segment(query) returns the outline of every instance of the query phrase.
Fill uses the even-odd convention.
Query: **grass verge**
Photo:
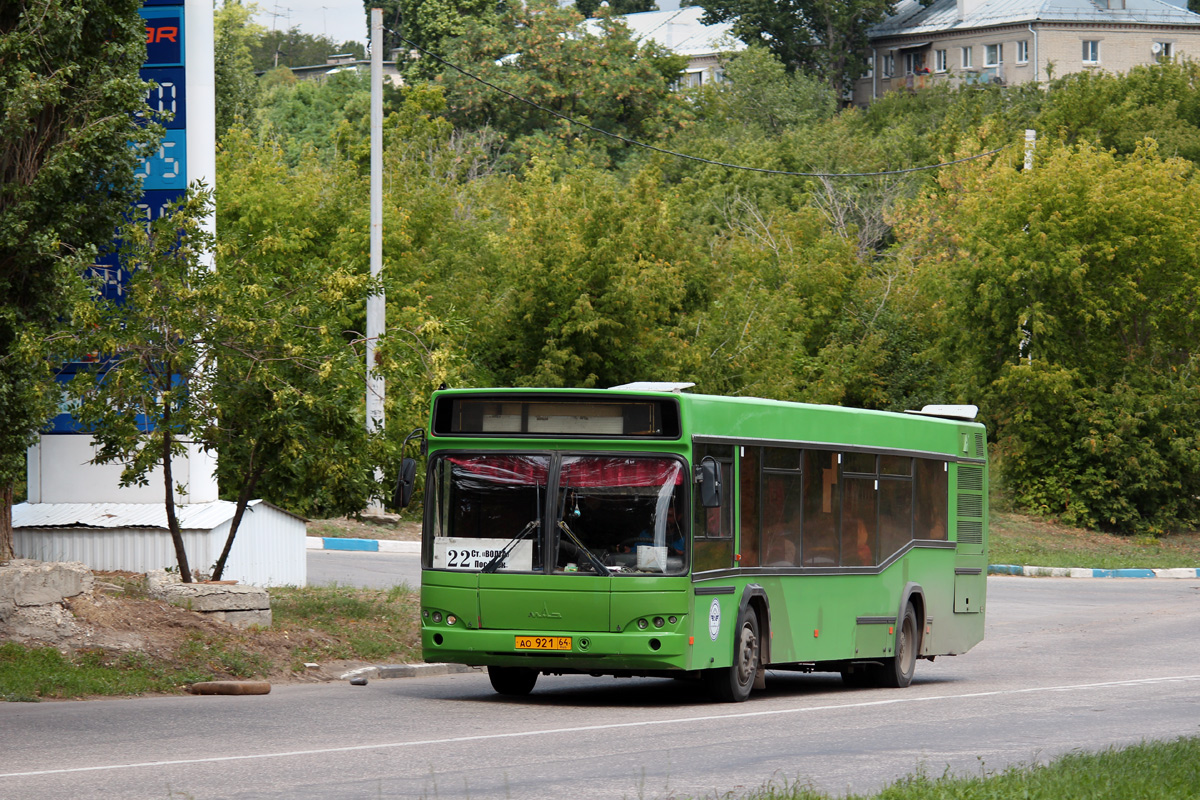
[[[179,692],[190,683],[208,680],[262,678],[277,681],[315,679],[306,664],[340,662],[406,663],[419,659],[418,595],[404,586],[385,591],[332,587],[270,589],[274,623],[268,628],[236,629],[145,597],[138,582],[127,576],[101,574],[121,594],[71,605],[77,619],[89,626],[86,645],[59,648],[6,642],[0,645],[0,701],[29,701]]]
[[[1200,795],[1200,738],[1181,738],[1170,742],[1147,742],[1122,749],[1111,748],[1095,753],[1071,753],[1058,758],[1046,765],[1015,766],[1002,772],[972,777],[945,776],[933,778],[921,773],[903,778],[875,795],[849,795],[846,800],[1016,800],[1129,800],[1192,800]],[[832,800],[833,796],[818,792],[801,783],[770,784],[742,795],[721,795],[721,800]]]
[[[1159,537],[1139,536],[1122,536],[1066,527],[1053,522],[1013,513],[992,513],[990,522],[989,562],[995,564],[1012,564],[1024,566],[1100,568],[1104,569],[1143,568],[1200,567],[1200,532],[1178,533]]]

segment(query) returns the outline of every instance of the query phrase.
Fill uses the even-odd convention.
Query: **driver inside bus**
[[[675,502],[667,506],[665,522],[665,540],[669,556],[682,556],[685,545],[685,537]],[[655,541],[655,531],[653,527],[650,529],[644,530],[636,537],[625,542],[617,549],[621,552],[634,553],[639,545],[653,545]]]

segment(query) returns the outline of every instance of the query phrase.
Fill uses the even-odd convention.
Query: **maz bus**
[[[602,390],[496,389],[452,390],[435,392],[424,444],[427,462],[422,550],[421,626],[424,659],[487,667],[493,688],[504,695],[526,695],[541,674],[700,677],[716,700],[741,701],[764,682],[764,669],[839,672],[847,684],[904,687],[912,681],[916,659],[963,653],[983,639],[988,529],[986,434],[972,406],[928,406],[920,412],[893,413],[757,399],[682,393],[690,384],[639,383]],[[410,494],[415,463],[405,458],[402,493]]]

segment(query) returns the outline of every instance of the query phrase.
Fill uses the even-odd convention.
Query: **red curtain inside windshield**
[[[560,486],[577,488],[655,487],[669,484],[680,485],[683,481],[683,466],[675,460],[647,458],[586,458],[564,458],[560,480]],[[481,456],[469,458],[457,457],[449,459],[455,468],[473,477],[500,483],[531,485],[547,483],[548,463],[545,459],[517,456]]]
[[[560,486],[576,488],[656,487],[671,484],[682,484],[682,470],[680,462],[664,459],[630,458],[581,458],[577,459],[564,459],[560,481]]]
[[[483,456],[471,458],[450,458],[454,467],[471,476],[499,483],[527,485],[546,485],[548,473],[548,460],[544,458],[536,458],[516,456]]]

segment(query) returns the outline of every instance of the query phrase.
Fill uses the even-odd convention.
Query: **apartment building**
[[[1181,5],[1165,0],[936,0],[925,7],[915,0],[900,0],[893,15],[871,30],[870,71],[853,86],[853,102],[862,106],[892,90],[918,90],[944,82],[1016,84],[1091,69],[1122,73],[1138,65],[1179,58],[1200,58],[1200,15],[1188,11],[1184,0]]]

